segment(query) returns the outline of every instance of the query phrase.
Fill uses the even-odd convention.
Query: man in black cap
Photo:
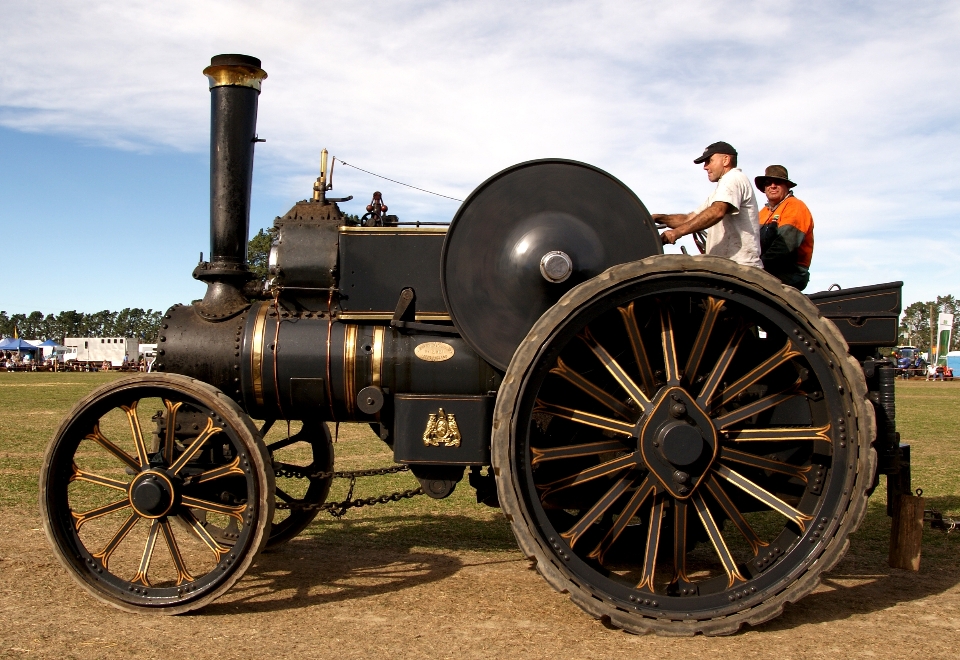
[[[788,170],[780,165],[772,165],[766,168],[764,175],[755,178],[756,187],[765,193],[768,202],[760,212],[759,220],[760,224],[761,258],[765,269],[786,284],[803,291],[809,280],[809,268],[812,258],[814,243],[813,231],[814,225],[812,216],[807,206],[793,195],[792,188],[798,185],[788,179]]]
[[[702,163],[710,181],[718,184],[713,192],[697,210],[688,214],[653,214],[654,221],[662,223],[672,228],[660,235],[664,243],[674,244],[680,237],[707,229],[706,254],[726,257],[745,266],[762,267],[760,256],[759,228],[757,202],[750,182],[737,166],[737,151],[727,142],[715,142],[707,147],[701,156],[695,160],[695,164]]]

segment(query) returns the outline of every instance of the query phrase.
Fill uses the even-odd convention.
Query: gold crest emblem
[[[454,414],[446,414],[441,407],[436,414],[430,412],[427,423],[426,428],[423,434],[423,441],[426,446],[437,446],[456,447],[460,446],[461,441],[461,437]]]

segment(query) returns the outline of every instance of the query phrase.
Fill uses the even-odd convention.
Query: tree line
[[[74,310],[62,311],[55,315],[35,311],[28,314],[17,314],[9,315],[4,311],[0,311],[0,335],[7,337],[13,336],[16,327],[20,338],[45,340],[50,339],[62,343],[65,337],[134,337],[146,342],[153,342],[158,335],[163,311],[146,310],[139,308],[125,308],[117,312],[106,310],[88,314]]]
[[[900,345],[914,346],[923,351],[930,351],[931,325],[931,306],[933,310],[934,335],[936,338],[936,326],[939,314],[943,312],[955,314],[949,350],[960,350],[960,337],[958,337],[958,324],[960,324],[960,310],[953,295],[937,296],[936,301],[915,302],[906,307],[901,316],[899,331],[900,335],[899,339]]]

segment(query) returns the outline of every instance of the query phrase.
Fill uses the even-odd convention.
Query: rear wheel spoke
[[[634,311],[634,303],[632,302],[625,307],[619,307],[618,310],[623,320],[636,364],[641,377],[641,381],[648,398],[653,396],[656,390],[656,382],[637,323]]]
[[[611,475],[623,470],[637,467],[637,459],[635,453],[627,456],[620,457],[583,470],[575,474],[539,487],[542,491],[541,500],[560,491]]]
[[[724,376],[732,361],[743,338],[743,328],[739,327],[732,335],[726,346],[720,355],[714,367],[705,381],[697,400],[698,405],[702,408],[707,409],[710,403],[715,396]]]
[[[577,336],[583,341],[616,381],[644,412],[650,405],[650,400],[642,391],[617,361],[597,341],[590,332],[588,328]]]
[[[663,513],[664,509],[664,496],[655,496],[650,508],[650,519],[648,525],[648,531],[645,549],[641,580],[636,586],[637,589],[645,589],[651,592],[655,592],[654,582],[658,548],[660,540]]]
[[[686,501],[678,500],[674,502],[674,532],[673,555],[674,570],[673,583],[689,583],[686,570],[688,510],[688,505]]]
[[[619,416],[627,420],[631,420],[637,416],[629,407],[567,366],[559,357],[556,366],[549,372],[562,378]]]
[[[744,582],[747,581],[740,572],[732,555],[727,547],[720,530],[707,507],[705,502],[699,493],[695,493],[690,499],[703,525],[727,576],[727,588],[732,587],[737,581]]]
[[[537,399],[533,413],[543,413],[559,417],[564,419],[621,435],[632,436],[634,431],[634,425],[626,422],[605,417],[584,411],[569,408],[562,406],[546,403]]]
[[[807,441],[817,441],[832,442],[829,432],[832,425],[827,424],[820,427],[796,428],[778,428],[731,430],[722,431],[722,435],[726,441],[738,443],[761,442],[784,442]]]
[[[536,465],[544,462],[562,459],[578,458],[586,456],[596,455],[609,452],[628,451],[632,449],[619,440],[610,440],[591,443],[587,443],[553,448],[542,449],[531,447],[531,453],[532,457],[531,464]]]
[[[770,374],[779,367],[789,362],[796,357],[801,355],[800,351],[795,348],[791,341],[787,340],[785,344],[780,350],[736,381],[724,389],[721,400],[721,405],[725,405]]]
[[[807,483],[807,473],[811,470],[812,465],[800,466],[788,464],[777,460],[733,450],[723,446],[720,450],[719,458],[726,461],[733,462],[764,470],[775,472],[799,479]]]
[[[741,489],[797,525],[801,531],[805,531],[805,523],[813,518],[801,512],[787,504],[770,492],[722,464],[716,464],[713,471],[719,476]]]
[[[758,553],[761,546],[769,545],[759,537],[713,475],[710,475],[705,483],[706,490],[710,493],[733,524],[740,532],[751,548],[754,555]]]
[[[783,403],[797,395],[795,389],[797,383],[782,392],[768,396],[742,406],[732,411],[714,419],[715,427],[719,430],[748,419],[759,413]]]
[[[668,385],[679,385],[680,378],[676,348],[671,314],[666,305],[661,304],[660,308],[661,330],[661,341],[664,359],[665,371],[665,380]]]
[[[597,522],[605,515],[616,502],[634,483],[634,478],[629,475],[623,477],[614,484],[569,530],[560,534],[569,544],[571,549],[581,537]]]
[[[655,495],[657,490],[655,478],[648,474],[644,477],[610,529],[598,545],[588,556],[597,559],[602,563],[606,554],[614,544],[638,512],[643,503],[651,494]]]
[[[690,351],[684,371],[685,381],[691,384],[695,383],[705,350],[720,312],[723,308],[724,300],[708,296],[704,302],[705,313],[698,332]]]

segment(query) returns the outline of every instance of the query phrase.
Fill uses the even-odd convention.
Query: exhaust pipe
[[[211,320],[231,317],[249,304],[242,288],[251,276],[246,264],[254,151],[256,132],[258,101],[262,81],[268,77],[258,58],[237,54],[226,54],[213,57],[210,66],[202,71],[209,78],[211,97],[210,188],[210,261],[200,263],[193,273],[194,277],[207,283],[207,291],[197,310],[200,315]]]

